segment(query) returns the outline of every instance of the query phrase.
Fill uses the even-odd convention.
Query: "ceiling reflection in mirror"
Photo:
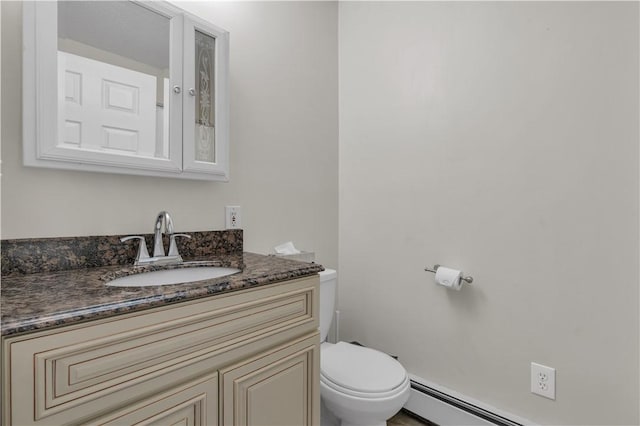
[[[58,1],[58,144],[65,147],[104,152],[122,155],[161,158],[169,158],[170,20],[161,14],[129,1]]]

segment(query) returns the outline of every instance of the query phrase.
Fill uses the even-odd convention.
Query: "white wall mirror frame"
[[[72,145],[63,138],[65,118],[62,104],[67,93],[61,93],[65,78],[58,69],[64,59],[58,59],[65,54],[58,51],[58,2],[23,2],[23,156],[25,166],[56,168],[99,172],[195,179],[227,181],[229,176],[228,163],[228,47],[229,41],[227,32],[195,17],[166,2],[129,2],[121,0],[120,3],[144,8],[144,12],[161,15],[169,21],[168,55],[169,75],[164,84],[164,103],[166,122],[164,129],[164,144],[161,155],[141,155],[135,152],[92,146]],[[195,153],[195,116],[197,109],[192,88],[195,74],[193,33],[196,29],[215,38],[215,56],[213,60],[212,103],[215,113],[215,119],[212,125],[213,155],[203,161]],[[135,136],[140,140],[148,141],[147,137]]]

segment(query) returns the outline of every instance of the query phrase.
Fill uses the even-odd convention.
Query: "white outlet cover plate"
[[[554,400],[555,400],[555,374],[556,370],[554,368],[532,362],[531,365],[531,392],[538,395]]]
[[[226,229],[237,229],[241,228],[241,216],[240,214],[241,210],[241,206],[225,206],[225,225]],[[232,219],[235,217],[235,220]]]

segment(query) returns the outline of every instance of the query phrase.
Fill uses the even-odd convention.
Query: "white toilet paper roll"
[[[458,291],[462,286],[461,280],[462,272],[458,270],[452,269],[445,267],[441,266],[436,270],[435,279],[436,283],[445,287],[453,289]]]

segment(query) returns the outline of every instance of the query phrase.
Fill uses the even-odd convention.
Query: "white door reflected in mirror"
[[[60,1],[58,5],[58,105],[59,144],[74,148],[109,152],[122,155],[169,158],[168,142],[169,110],[170,98],[167,93],[170,73],[170,19],[132,2],[114,1],[110,2]]]

